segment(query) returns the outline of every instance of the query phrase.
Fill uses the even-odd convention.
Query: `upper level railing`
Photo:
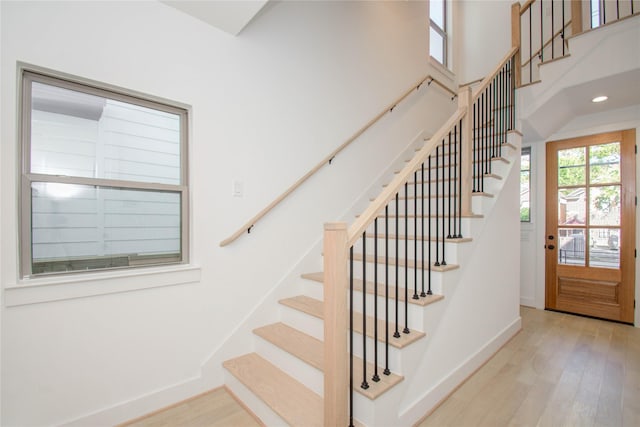
[[[490,171],[489,163],[499,157],[508,132],[514,125],[515,58],[519,47],[514,47],[473,93],[467,86],[458,93],[458,109],[391,181],[350,227],[343,223],[330,223],[325,225],[323,252],[324,258],[324,367],[325,425],[353,425],[353,389],[373,394],[384,375],[392,375],[389,365],[389,346],[404,346],[421,335],[410,322],[408,304],[413,300],[433,299],[432,272],[456,268],[447,257],[447,243],[464,237],[462,218],[473,215],[471,204],[472,193],[481,191],[482,181]],[[354,355],[355,339],[361,339],[358,358]],[[362,298],[355,301],[354,291],[360,291]],[[366,342],[373,338],[373,345]],[[343,354],[351,354],[346,360]]]
[[[426,86],[431,86],[432,83],[437,85],[452,95],[452,100],[458,95],[435,77],[431,75],[426,75],[412,86],[362,127],[343,143],[324,158],[315,166],[299,179],[285,191],[254,216],[245,223],[235,232],[224,240],[220,242],[220,246],[225,246],[231,243],[245,233],[250,233],[255,224],[292,193],[300,187],[306,181],[323,167],[330,164],[337,155],[351,144],[388,113],[391,113],[396,107],[399,104],[412,93],[422,87],[426,82]]]
[[[521,42],[521,61],[517,61],[522,85],[539,81],[539,64],[569,55],[567,43],[568,38],[594,28],[631,16],[640,12],[640,0],[529,0],[521,6],[517,3],[513,5],[514,9],[519,11],[520,19],[516,21],[512,13],[512,25],[519,26]]]

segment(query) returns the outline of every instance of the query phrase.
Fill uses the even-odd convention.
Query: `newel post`
[[[348,386],[347,317],[347,292],[348,274],[347,270],[348,256],[348,239],[347,224],[342,222],[326,223],[324,227],[323,257],[324,263],[324,426],[348,426]]]
[[[467,113],[462,122],[462,128],[461,163],[462,167],[461,172],[461,214],[463,217],[472,215],[472,190],[473,168],[472,158],[473,144],[473,116],[472,93],[471,87],[469,86],[460,89],[458,96],[459,108],[467,108]]]
[[[512,4],[511,13],[511,42],[512,47],[519,47],[515,55],[514,73],[515,87],[518,88],[521,86],[521,66],[522,62],[521,57],[521,17],[520,19],[521,6],[519,2]]]
[[[571,35],[573,36],[579,34],[583,32],[582,15],[582,0],[571,0]]]

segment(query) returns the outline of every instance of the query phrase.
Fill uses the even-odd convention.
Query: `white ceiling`
[[[622,73],[614,74],[577,85],[566,87],[559,91],[532,114],[523,121],[523,133],[527,136],[527,140],[543,140],[547,138],[567,123],[580,116],[619,109],[640,104],[640,69],[634,69]],[[600,95],[608,95],[608,100],[601,103],[590,102],[593,98]]]
[[[159,0],[163,3],[190,15],[217,28],[235,36],[239,34],[246,26],[260,11],[269,0],[163,0]]]

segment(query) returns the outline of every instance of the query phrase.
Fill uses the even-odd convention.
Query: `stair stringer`
[[[230,330],[226,339],[216,348],[211,353],[202,364],[202,376],[211,387],[220,386],[228,375],[221,367],[222,363],[227,360],[255,350],[255,342],[252,331],[258,327],[281,320],[281,312],[277,301],[302,293],[302,282],[300,278],[303,273],[322,270],[322,233],[318,238],[301,257],[292,264],[292,268],[273,286],[240,323]],[[389,162],[389,166],[363,191],[353,204],[346,209],[339,217],[346,222],[350,222],[353,218],[367,206],[371,197],[375,196],[383,184],[391,180],[395,171],[405,163],[406,159],[414,155],[417,147],[421,146],[426,138],[438,129],[422,129],[413,137],[393,160]],[[317,227],[322,232],[322,224]]]
[[[510,162],[493,171],[501,176],[490,188],[495,197],[483,202],[483,218],[464,219],[471,222],[470,230],[472,241],[458,245],[459,269],[447,272],[442,288],[444,299],[423,308],[423,323],[413,327],[425,332],[427,337],[403,349],[399,355],[401,368],[397,373],[405,376],[403,381],[374,401],[367,400],[355,393],[354,414],[358,420],[368,426],[409,426],[414,424],[448,395],[520,330],[519,303],[519,216],[518,212],[519,190],[519,162],[521,135],[513,131],[507,140],[517,148],[508,150],[507,158]],[[470,318],[468,314],[474,312],[485,319]],[[501,250],[495,251],[496,246],[502,246]],[[497,240],[505,244],[496,245]]]

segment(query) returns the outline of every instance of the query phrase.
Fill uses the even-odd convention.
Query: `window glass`
[[[28,160],[24,164],[22,193],[23,205],[21,247],[22,276],[180,262],[186,262],[186,187],[184,181],[186,162],[184,155],[186,113],[184,109],[137,98],[129,95],[25,71],[23,77],[23,98],[27,104],[27,117],[23,117],[23,154]]]
[[[530,209],[530,193],[531,187],[530,183],[531,177],[531,147],[523,147],[521,153],[521,164],[520,187],[520,218],[521,222],[531,222]]]
[[[447,25],[447,12],[448,4],[446,0],[433,0],[429,2],[430,23],[429,40],[430,55],[439,62],[447,67],[447,46],[448,42]]]

